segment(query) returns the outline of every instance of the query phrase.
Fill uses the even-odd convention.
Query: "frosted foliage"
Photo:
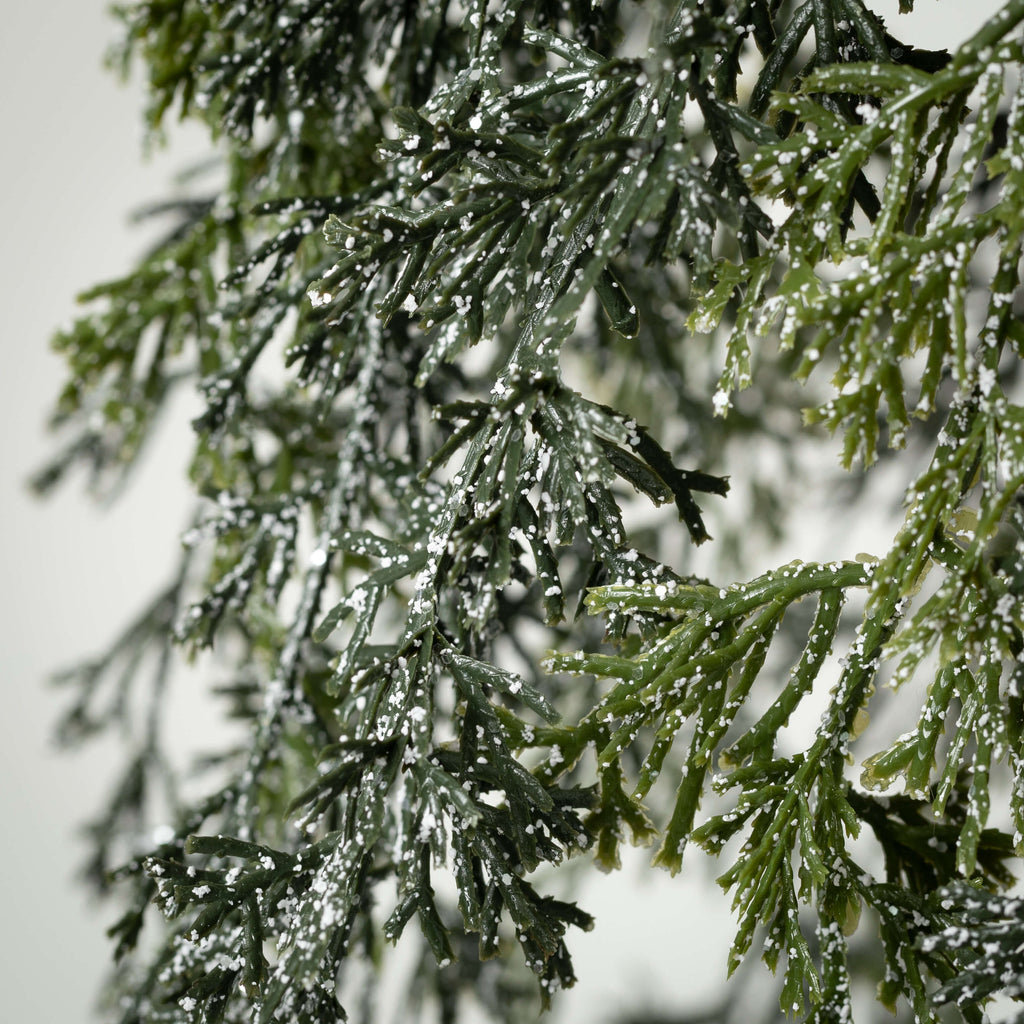
[[[654,846],[653,863],[673,874],[693,868],[695,849],[718,859],[736,918],[729,973],[755,948],[773,973],[782,1011],[809,1021],[853,1021],[863,989],[930,1022],[944,1004],[973,1024],[990,995],[1020,996],[1020,902],[1004,895],[1023,849],[1024,408],[1020,402],[1020,270],[1024,229],[1024,0],[1011,0],[951,53],[912,44],[860,0],[617,2],[345,3],[340,0],[183,0],[119,5],[123,59],[146,62],[151,133],[173,110],[210,127],[220,168],[184,179],[182,197],[153,209],[171,225],[133,273],[91,290],[83,316],[55,339],[71,370],[54,417],[69,443],[36,481],[45,490],[81,464],[98,491],[111,492],[137,461],[171,393],[190,386],[201,401],[190,473],[198,501],[174,578],[107,652],[70,673],[64,740],[120,729],[132,748],[110,804],[91,828],[90,879],[122,900],[110,1005],[121,1024],[374,1020],[380,978],[399,978],[396,1013],[404,1020],[531,1020],[574,980],[573,936],[595,922],[567,893],[574,873],[618,868],[622,843]],[[175,663],[199,656],[217,668],[216,695],[246,738],[187,771],[169,757],[163,723]],[[842,495],[827,511],[843,533],[874,509],[883,473],[898,481],[899,526],[877,554],[763,565],[817,490]],[[824,457],[838,434],[844,475]]]

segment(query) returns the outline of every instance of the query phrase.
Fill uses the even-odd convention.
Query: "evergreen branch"
[[[446,1022],[472,987],[509,976],[505,953],[517,943],[545,1004],[575,979],[567,936],[593,923],[584,909],[548,893],[551,873],[583,849],[613,869],[622,839],[658,844],[655,861],[675,873],[690,842],[728,859],[719,878],[738,914],[730,972],[763,933],[763,958],[773,971],[786,956],[779,1005],[816,1021],[849,1019],[861,905],[878,917],[885,1005],[904,998],[923,1021],[944,1001],[979,1022],[981,1000],[1013,986],[1016,905],[1002,899],[1024,832],[1020,654],[1024,646],[1024,415],[1016,402],[1023,175],[1021,0],[1014,0],[951,56],[900,44],[861,0],[654,4],[646,49],[620,43],[634,16],[614,3],[449,4],[286,0],[265,4],[172,0],[121,5],[122,61],[147,60],[152,133],[175,104],[221,139],[226,180],[216,195],[156,206],[179,220],[132,274],[87,294],[94,310],[57,338],[72,375],[55,420],[78,432],[38,483],[47,488],[83,460],[99,483],[134,463],[173,387],[195,381],[202,405],[192,477],[206,504],[187,538],[180,579],[110,650],[77,674],[67,738],[131,719],[128,694],[151,653],[158,668],[139,743],[96,826],[93,874],[125,892],[123,914],[110,931],[125,969],[113,985],[123,1023],[346,1020],[345,964],[382,959],[384,941],[411,944],[410,1014],[433,992]],[[931,413],[946,410],[930,460],[908,489],[903,524],[883,558],[786,565],[725,588],[664,564],[711,533],[695,494],[727,494],[726,466],[774,530],[802,492],[794,473],[743,477],[744,449],[769,437],[796,463],[789,427],[797,387],[807,423],[845,430],[845,465],[929,434]],[[218,788],[202,801],[182,800],[157,728],[173,643],[207,648],[236,666],[219,695],[248,730],[244,746],[214,756]],[[890,664],[893,686],[924,676],[923,708],[912,728],[862,764],[866,786],[905,791],[882,796],[852,786],[847,763]],[[858,862],[865,823],[885,874],[879,882]],[[1012,777],[1007,835],[994,808],[999,772]],[[758,398],[723,419],[733,389],[756,385]],[[799,716],[824,699],[818,730],[801,739]],[[682,527],[637,515],[672,501]],[[166,790],[166,824],[153,833],[154,783]],[[142,940],[150,903],[167,919]],[[755,354],[750,332],[778,338]]]
[[[937,933],[921,937],[921,948],[925,953],[944,952],[953,959],[959,969],[938,991],[935,998],[939,1005],[955,1002],[960,1006],[970,1006],[998,992],[1018,1000],[1022,997],[1020,953],[1021,939],[1020,900],[997,896],[958,881],[935,893],[935,904],[953,918],[953,922]]]

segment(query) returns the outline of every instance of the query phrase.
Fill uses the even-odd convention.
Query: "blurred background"
[[[102,0],[51,0],[46,4],[8,4],[0,43],[0,137],[6,155],[0,165],[0,294],[4,358],[0,368],[0,500],[3,589],[0,598],[5,699],[0,716],[0,903],[7,926],[0,931],[0,961],[4,966],[4,1020],[86,1024],[110,954],[104,934],[113,909],[93,906],[74,877],[83,853],[77,832],[102,799],[119,752],[113,743],[72,754],[59,752],[51,739],[62,696],[46,679],[55,671],[104,648],[132,613],[159,588],[172,566],[177,537],[191,506],[184,473],[190,444],[187,402],[174,407],[127,492],[105,507],[72,483],[44,503],[31,498],[26,480],[55,449],[44,422],[63,381],[62,365],[46,344],[54,329],[75,315],[74,295],[100,280],[126,273],[148,236],[130,223],[130,211],[171,192],[174,173],[207,152],[206,138],[192,125],[172,133],[168,147],[143,158],[141,77],[124,86],[103,65],[103,55],[118,31]],[[674,1006],[707,1007],[724,980],[730,922],[706,864],[677,879],[646,871],[643,851],[617,877],[603,877],[584,903],[599,921],[594,933],[573,936],[580,984],[560,1002],[560,1019],[606,1020],[627,1008],[667,1012]],[[898,0],[873,0],[894,35],[927,48],[954,46],[1000,7],[998,0],[919,0],[914,15],[898,17]],[[186,712],[181,728],[199,728]]]

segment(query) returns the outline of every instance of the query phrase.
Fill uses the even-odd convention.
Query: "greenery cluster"
[[[146,67],[152,133],[173,113],[206,124],[217,160],[186,178],[184,196],[152,208],[170,227],[129,275],[88,292],[84,316],[55,339],[70,371],[54,417],[68,444],[37,480],[44,490],[80,466],[100,491],[120,484],[176,390],[200,394],[191,476],[199,501],[175,578],[104,655],[68,672],[67,741],[122,728],[129,748],[125,772],[94,828],[90,878],[121,901],[109,1011],[120,1024],[311,1021],[374,1019],[375,975],[401,937],[406,1018],[533,1020],[538,1007],[522,975],[535,974],[543,1003],[574,980],[570,932],[593,922],[565,893],[566,861],[616,868],[622,840],[656,844],[655,863],[679,872],[688,844],[718,856],[738,920],[730,970],[760,941],[785,1013],[818,1022],[851,1020],[857,977],[876,968],[879,1002],[929,1022],[951,1013],[979,1022],[987,997],[1024,995],[1024,906],[1006,893],[1024,847],[1024,424],[1020,274],[1024,227],[1024,0],[1012,0],[952,54],[914,48],[859,0],[365,0],[141,0],[116,6],[124,37],[114,59]],[[899,473],[902,524],[881,556],[748,570],[789,518],[833,433],[842,437],[847,517],[874,505],[875,462]],[[215,646],[218,698],[243,735],[183,776],[163,727],[179,661]],[[919,695],[900,735],[862,729],[900,686]]]

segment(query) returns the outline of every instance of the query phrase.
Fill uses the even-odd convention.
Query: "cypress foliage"
[[[1024,615],[1024,419],[1019,281],[1024,232],[1024,0],[1011,0],[952,55],[913,47],[860,0],[505,0],[457,5],[438,0],[141,0],[115,7],[124,35],[114,60],[147,67],[150,131],[173,115],[202,120],[216,143],[216,169],[189,178],[190,195],[152,208],[170,227],[128,276],[90,290],[82,318],[55,339],[70,368],[54,417],[67,445],[36,480],[44,491],[81,466],[100,491],[118,486],[137,460],[168,397],[184,386],[202,396],[191,475],[198,503],[176,576],[106,653],[65,674],[71,695],[61,734],[71,743],[112,728],[128,736],[125,772],[93,829],[90,877],[119,901],[109,1018],[122,1024],[341,1021],[361,1007],[392,941],[412,950],[406,1019],[458,1020],[470,1008],[509,1022],[536,1017],[518,969],[535,974],[542,1003],[573,980],[572,931],[593,925],[587,910],[557,895],[567,859],[616,868],[621,842],[655,843],[654,862],[676,873],[693,844],[716,856],[737,917],[730,971],[761,941],[785,1013],[816,1022],[850,1020],[858,957],[880,964],[878,1000],[936,1022],[943,1004],[973,1023],[990,995],[1021,996],[1023,905],[1006,893],[1024,849]],[[878,501],[868,489],[876,460],[903,474],[902,524],[880,556],[748,570],[758,551],[782,532],[831,433],[840,435],[852,515]],[[216,695],[247,735],[182,778],[161,725],[175,663],[212,646],[225,681]],[[867,716],[912,679],[921,700],[897,735],[861,734]],[[786,726],[811,703],[823,713],[813,736]]]

